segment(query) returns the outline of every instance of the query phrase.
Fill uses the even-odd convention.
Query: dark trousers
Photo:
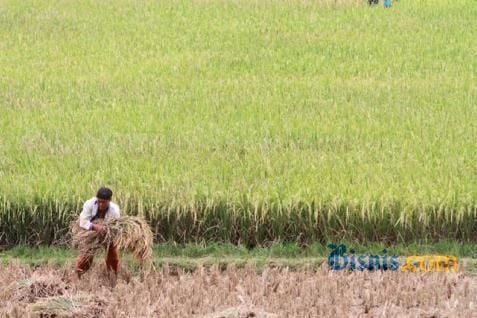
[[[113,270],[117,275],[119,264],[119,255],[116,246],[111,244],[107,250],[106,261],[107,270]],[[86,255],[82,254],[78,256],[76,262],[76,266],[75,271],[80,275],[84,273],[89,270],[93,262],[94,255]]]

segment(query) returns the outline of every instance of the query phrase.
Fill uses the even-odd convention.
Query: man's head
[[[96,196],[99,210],[103,211],[109,208],[109,204],[111,200],[112,196],[112,192],[109,188],[105,187],[101,187],[97,192]]]

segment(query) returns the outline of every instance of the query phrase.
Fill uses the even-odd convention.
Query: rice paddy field
[[[290,317],[430,317],[475,317],[475,295],[477,288],[475,277],[467,277],[460,273],[445,275],[441,273],[425,274],[391,272],[334,273],[323,270],[307,270],[291,271],[286,268],[267,268],[258,273],[251,265],[241,269],[229,266],[221,272],[217,267],[199,269],[193,272],[165,266],[160,270],[149,274],[141,281],[136,277],[118,279],[113,289],[111,283],[100,267],[79,282],[66,268],[43,267],[35,270],[13,263],[0,269],[3,288],[0,292],[0,317],[179,317],[232,318],[258,317],[263,318]]]
[[[302,243],[346,239],[353,241],[403,242],[448,239],[476,242],[477,192],[476,177],[477,87],[477,7],[474,0],[395,0],[391,9],[367,6],[365,1],[288,0],[98,1],[0,0],[0,245],[57,243],[67,234],[69,222],[77,217],[83,204],[102,185],[110,186],[124,214],[143,216],[150,222],[156,242],[232,242],[253,246],[273,241]]]
[[[477,184],[477,142],[477,7],[474,0],[394,0],[390,9],[367,5],[365,0],[103,0],[0,0],[0,317],[190,317],[219,318],[338,317],[475,317],[477,298]],[[401,263],[410,255],[456,255],[458,272],[331,271],[327,266],[328,242],[344,242],[355,255],[398,255]],[[123,218],[110,224],[103,236],[73,228],[83,205],[103,184],[112,188]],[[79,279],[74,272],[76,254],[101,250],[113,241],[121,251],[119,276],[105,270],[103,255],[96,255],[94,267]]]

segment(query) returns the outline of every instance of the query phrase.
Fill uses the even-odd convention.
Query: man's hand
[[[92,230],[98,232],[98,233],[102,233],[106,232],[106,227],[104,225],[98,224],[92,224]]]

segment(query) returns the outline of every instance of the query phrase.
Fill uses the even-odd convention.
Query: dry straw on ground
[[[152,259],[153,234],[148,224],[143,218],[130,216],[125,216],[118,219],[108,219],[96,222],[105,225],[106,229],[106,233],[98,233],[94,231],[88,231],[79,227],[79,221],[72,222],[71,229],[73,236],[73,247],[79,249],[82,254],[94,255],[98,250],[108,248],[111,244],[115,245],[118,249],[130,252],[143,267],[150,267]]]
[[[136,276],[129,281],[119,280],[115,288],[111,288],[103,266],[98,264],[91,270],[91,274],[77,281],[71,267],[66,269],[46,266],[35,269],[17,264],[0,267],[0,281],[10,288],[8,292],[0,291],[0,317],[86,317],[199,317],[203,318],[290,317],[474,317],[477,309],[477,278],[457,273],[345,272],[335,272],[306,270],[292,271],[285,268],[267,268],[258,273],[252,265],[239,270],[231,266],[222,271],[216,266],[211,268],[200,267],[192,273],[164,265],[160,270],[149,272],[142,283]],[[45,293],[28,287],[37,286],[45,288]],[[32,297],[17,297],[29,292]]]
[[[104,310],[105,300],[100,299],[97,297],[82,292],[75,295],[61,296],[52,296],[41,299],[34,303],[29,304],[27,307],[27,312],[33,316],[48,317],[73,317],[77,318],[84,317],[84,318],[99,317],[104,315]]]

